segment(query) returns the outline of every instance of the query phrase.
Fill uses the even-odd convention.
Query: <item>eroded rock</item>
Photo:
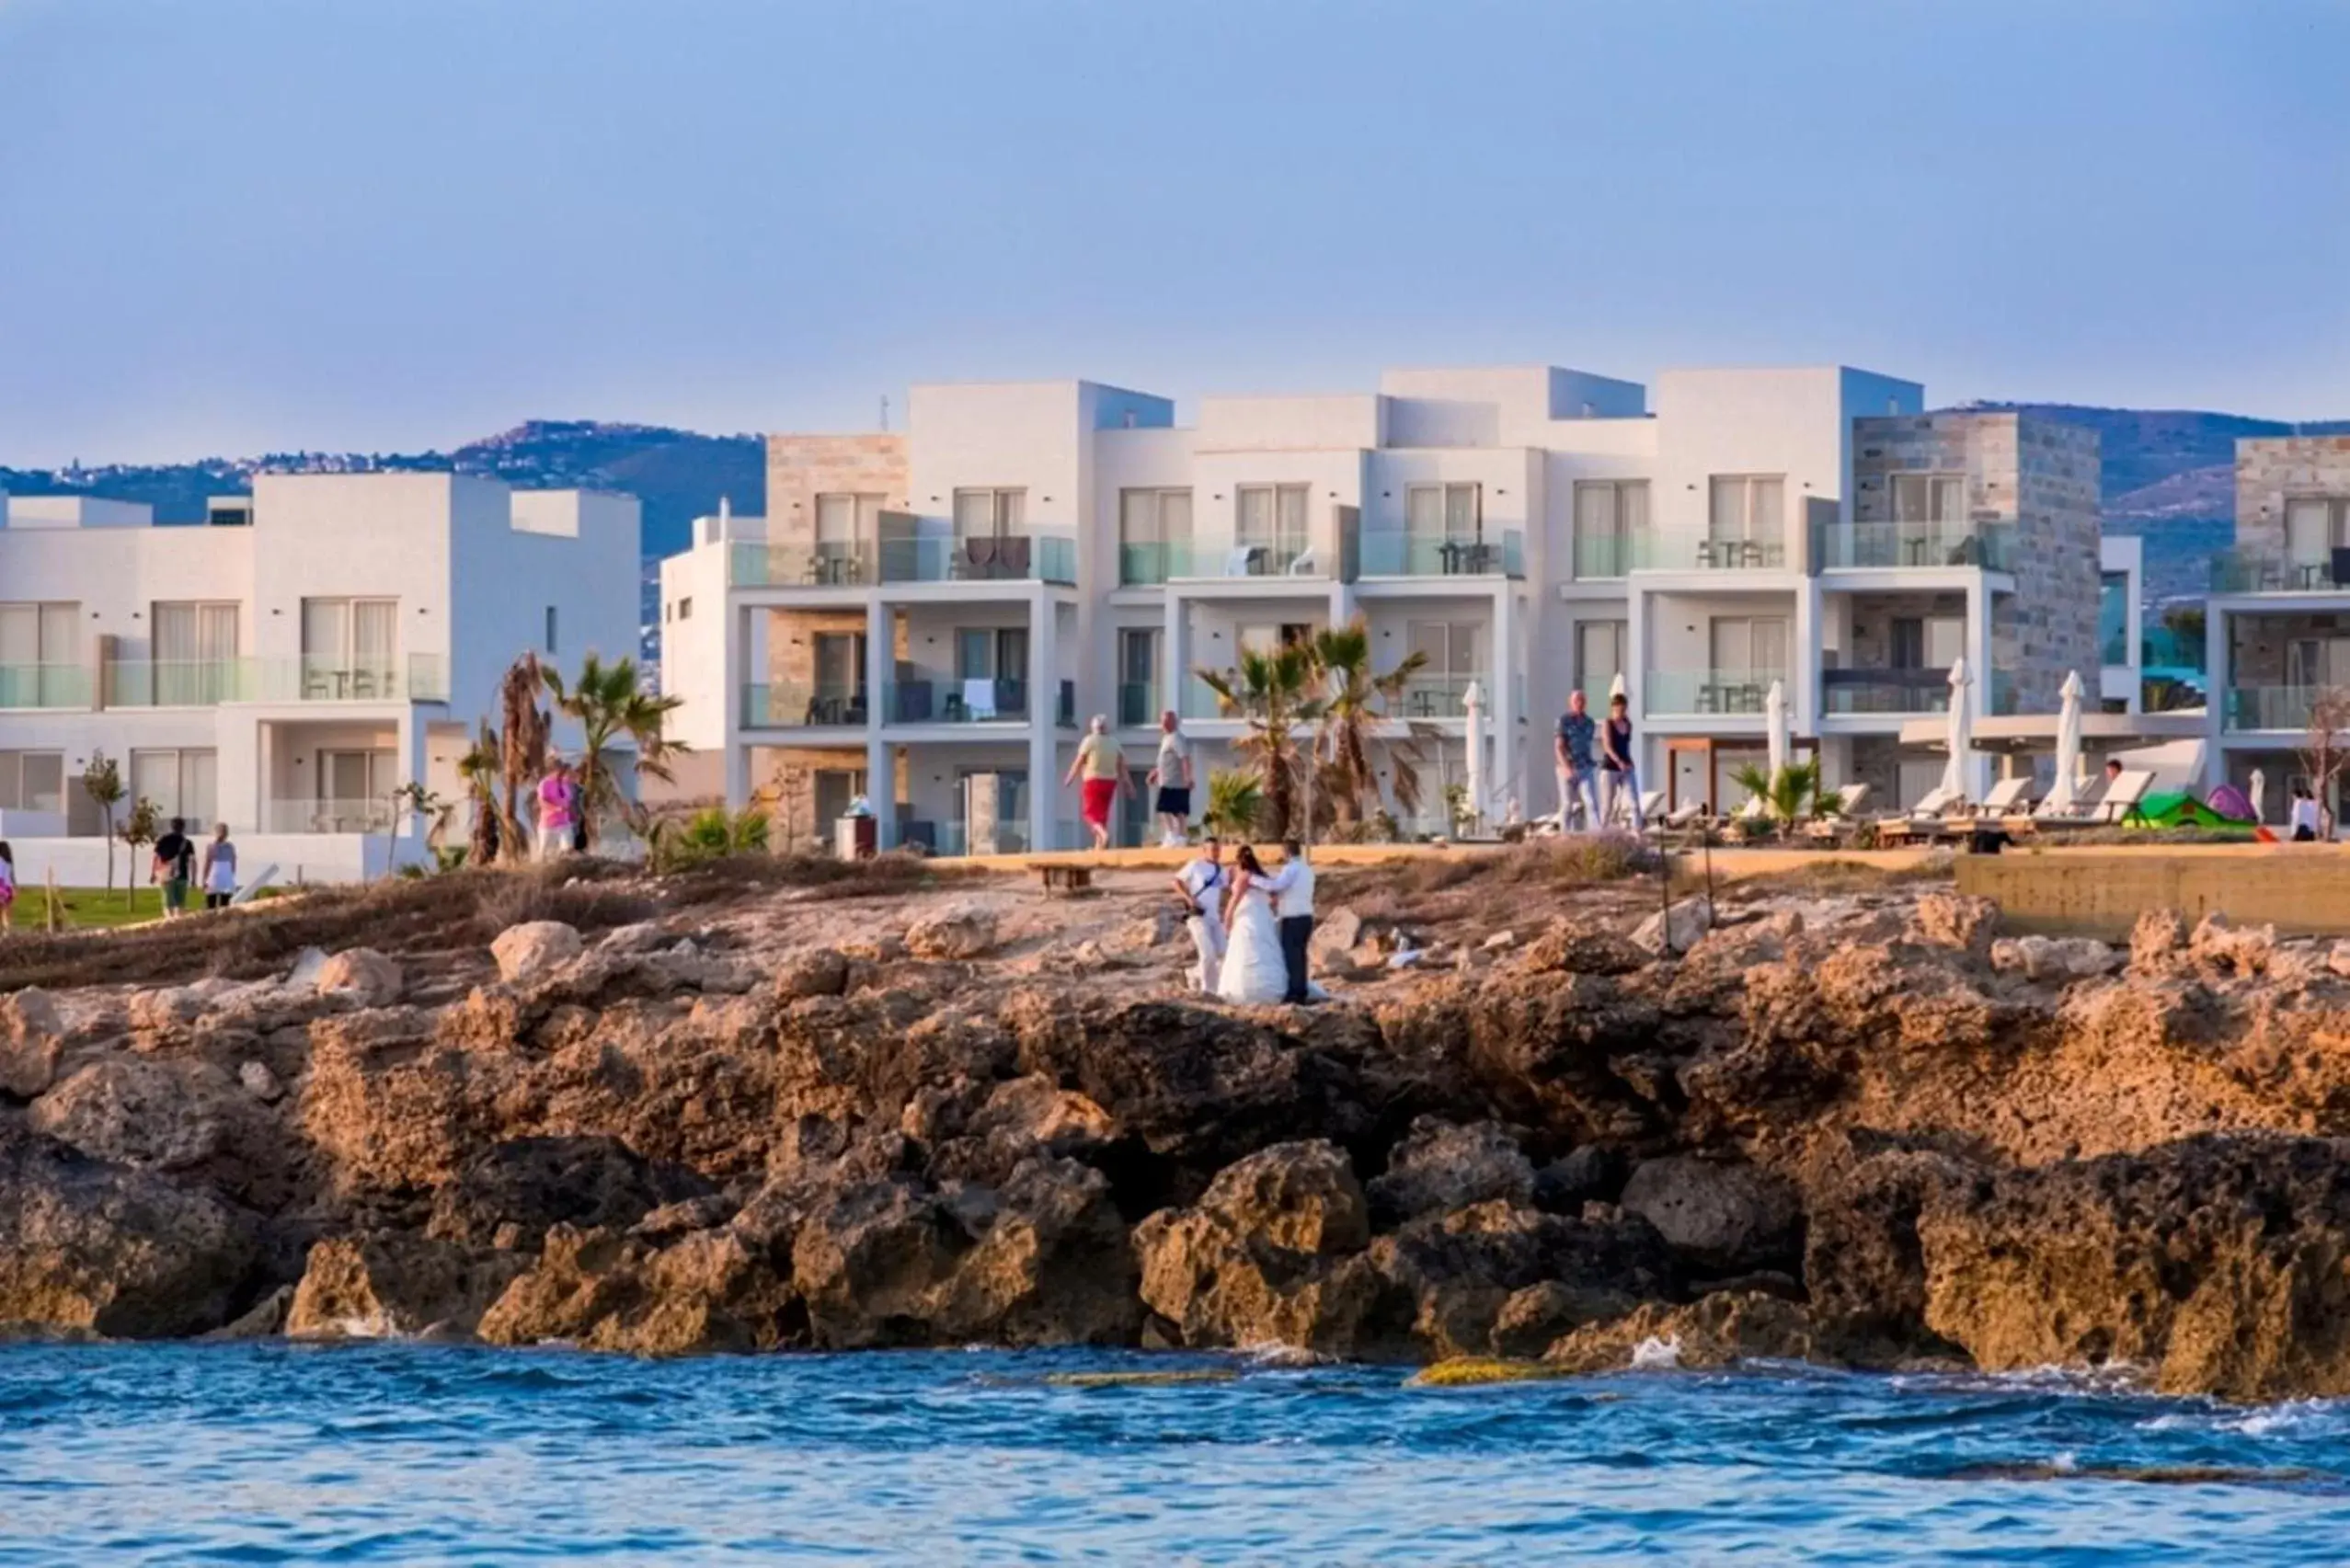
[[[527,979],[557,967],[579,956],[583,946],[579,932],[567,923],[553,921],[534,921],[512,926],[501,932],[490,945],[501,979],[512,982]]]

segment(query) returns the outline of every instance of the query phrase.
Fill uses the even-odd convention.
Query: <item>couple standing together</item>
[[[1251,846],[1243,845],[1229,874],[1221,863],[1220,841],[1211,836],[1203,841],[1200,856],[1186,865],[1174,880],[1198,956],[1197,989],[1232,1002],[1303,1004],[1314,999],[1308,973],[1308,950],[1313,929],[1314,874],[1298,840],[1284,841],[1285,861],[1277,871],[1266,872]]]
[[[1625,695],[1611,696],[1608,717],[1602,724],[1588,714],[1584,692],[1578,689],[1570,694],[1568,712],[1560,718],[1554,746],[1559,791],[1558,832],[1569,832],[1574,810],[1580,806],[1588,830],[1595,831],[1617,819],[1620,807],[1624,822],[1636,832],[1642,827],[1638,775],[1634,755],[1634,733]]]

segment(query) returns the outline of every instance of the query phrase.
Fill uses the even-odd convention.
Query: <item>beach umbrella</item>
[[[1462,700],[1465,715],[1466,785],[1468,806],[1473,818],[1481,820],[1484,813],[1485,782],[1484,693],[1478,682],[1473,680],[1467,685]]]
[[[2253,821],[2264,821],[2263,814],[2265,783],[2264,771],[2255,768],[2251,773],[2249,782],[2248,801]]]
[[[1768,755],[1767,773],[1773,783],[1788,765],[1791,746],[1786,699],[1783,682],[1774,679],[1768,689],[1765,704]]]
[[[2069,671],[2062,687],[2056,748],[2055,780],[2042,809],[2069,811],[2076,806],[2077,780],[2081,761],[2083,684],[2077,671]]]
[[[1948,676],[1950,691],[1947,739],[1949,755],[1941,786],[1953,800],[1965,800],[1967,795],[1967,757],[1970,742],[1970,718],[1966,688],[1972,682],[1963,655],[1955,660]]]
[[[1611,679],[1609,695],[1611,700],[1627,695],[1627,687],[1624,674],[1619,670]]]

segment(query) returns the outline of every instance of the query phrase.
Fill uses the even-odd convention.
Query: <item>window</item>
[[[1966,482],[1965,475],[1902,474],[1893,476],[1892,491],[1895,521],[1898,522],[1960,522],[1967,518]]]
[[[397,650],[397,601],[394,599],[304,599],[302,610],[303,653],[305,666],[337,670],[389,673]]]
[[[2350,544],[2350,498],[2330,497],[2288,497],[2285,503],[2286,543],[2288,558],[2298,565],[2329,562],[2332,549]]]
[[[233,602],[157,602],[151,605],[153,702],[160,705],[214,704],[234,695],[235,662],[239,651],[239,606]]]
[[[1138,488],[1120,491],[1120,581],[1128,585],[1163,582],[1168,575],[1179,571],[1186,561],[1192,529],[1192,495],[1189,489]]]
[[[2099,631],[2102,664],[2123,665],[2129,662],[2129,573],[2101,573]]]
[[[385,750],[327,750],[319,752],[318,799],[336,803],[340,816],[363,818],[379,802],[388,809],[389,797],[397,785],[395,751]]]
[[[813,665],[817,695],[823,697],[843,697],[864,692],[866,638],[864,633],[835,632],[813,634]]]
[[[864,769],[818,769],[811,773],[815,820],[820,840],[829,843],[831,839],[831,825],[847,813],[850,802],[865,791],[865,774]]]
[[[677,604],[677,619],[681,621],[689,620],[693,612],[693,600],[691,596],[682,596]]]
[[[0,603],[0,664],[24,666],[76,664],[76,648],[80,621],[78,601]]]
[[[1637,564],[1636,552],[1648,532],[1649,487],[1647,481],[1597,481],[1577,483],[1575,487],[1575,573],[1577,578],[1620,577]]]
[[[1236,496],[1235,543],[1242,547],[1262,549],[1269,553],[1271,570],[1286,570],[1307,548],[1308,486],[1301,485],[1265,486],[1239,486]]]
[[[880,494],[853,493],[828,493],[816,496],[816,541],[820,546],[853,546],[859,540],[876,536],[884,498]]]
[[[1413,485],[1406,488],[1406,532],[1416,537],[1474,541],[1481,536],[1481,485],[1472,483]]]
[[[1313,629],[1308,623],[1244,624],[1237,628],[1237,646],[1241,650],[1267,653],[1309,643],[1313,638]]]
[[[1783,544],[1785,528],[1783,475],[1714,475],[1711,480],[1709,538],[1717,541],[1748,541],[1769,544]]]
[[[1025,491],[1021,489],[958,489],[954,492],[954,534],[957,541],[972,538],[1004,537],[1019,533],[1024,517]]]
[[[557,606],[548,605],[545,611],[544,650],[550,655],[557,652]]]
[[[0,750],[0,811],[63,812],[66,808],[63,786],[63,759],[62,751]]]
[[[1484,673],[1484,626],[1474,622],[1415,622],[1406,624],[1409,649],[1426,656],[1421,673],[1428,677],[1465,679]]]
[[[1782,675],[1787,670],[1788,622],[1783,618],[1744,617],[1715,617],[1709,624],[1712,668],[1718,672]]]
[[[160,818],[184,818],[192,831],[200,831],[217,820],[217,752],[211,749],[199,750],[133,750],[130,754],[129,785],[130,800],[147,799],[155,803]]]
[[[1156,723],[1161,706],[1157,699],[1157,669],[1160,631],[1155,628],[1124,629],[1118,633],[1119,664],[1118,724],[1136,727]]]
[[[1965,630],[1962,615],[1921,617],[1892,617],[1889,622],[1889,667],[1905,670],[1948,670],[1964,652]]]
[[[1627,624],[1624,621],[1586,621],[1576,624],[1575,685],[1590,696],[1610,692],[1618,675],[1624,673]]]

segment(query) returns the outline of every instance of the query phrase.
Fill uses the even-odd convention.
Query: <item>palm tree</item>
[[[1411,680],[1427,663],[1425,652],[1412,651],[1384,676],[1372,674],[1370,640],[1365,620],[1358,615],[1346,626],[1323,630],[1311,645],[1314,672],[1326,695],[1321,712],[1315,744],[1317,792],[1330,817],[1343,826],[1361,822],[1365,793],[1377,801],[1378,786],[1370,761],[1370,744],[1383,737]],[[1404,736],[1391,742],[1393,800],[1400,815],[1416,814],[1420,800],[1420,730],[1407,726]]]
[[[1840,792],[1824,790],[1821,766],[1817,760],[1787,763],[1773,775],[1752,762],[1737,769],[1733,781],[1762,802],[1763,810],[1783,830],[1802,818],[1830,813],[1841,808]]]
[[[640,689],[635,660],[623,657],[606,665],[596,653],[585,656],[576,681],[567,685],[557,670],[542,667],[541,679],[558,710],[581,724],[584,750],[579,771],[582,809],[591,842],[599,814],[606,809],[625,813],[627,807],[613,769],[612,742],[625,737],[634,744],[637,773],[667,783],[673,779],[670,759],[689,750],[684,743],[668,739],[663,733],[667,715],[683,704],[682,696],[652,694]]]
[[[1261,784],[1268,832],[1283,839],[1305,827],[1299,805],[1302,769],[1295,735],[1296,725],[1314,722],[1323,707],[1311,694],[1314,663],[1310,647],[1291,643],[1268,652],[1242,647],[1235,669],[1219,672],[1199,669],[1197,677],[1217,696],[1223,715],[1245,717],[1248,731],[1233,742],[1233,750],[1246,760]]]
[[[1254,773],[1244,770],[1221,768],[1212,771],[1209,776],[1204,825],[1209,831],[1244,841],[1253,837],[1263,810],[1264,798],[1259,781]]]
[[[467,849],[467,863],[477,867],[494,863],[500,841],[497,790],[504,756],[498,731],[482,718],[472,746],[459,758],[456,766],[474,810]]]
[[[526,859],[519,814],[520,793],[545,772],[549,721],[547,714],[538,704],[544,672],[533,653],[525,652],[511,665],[499,683],[499,693],[501,712],[499,761],[504,794],[499,803],[500,843],[507,854],[517,860]]]

